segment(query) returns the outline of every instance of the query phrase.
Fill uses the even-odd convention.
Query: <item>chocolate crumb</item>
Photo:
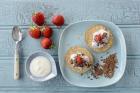
[[[109,52],[106,52],[106,54],[109,54]]]
[[[83,76],[83,73],[79,74],[82,76]]]
[[[112,78],[112,77],[114,74],[117,61],[116,54],[112,54],[110,55],[105,59],[103,61],[104,65],[102,66],[103,68],[103,72],[105,77],[107,77]]]
[[[103,61],[103,59],[100,60]]]
[[[104,59],[101,59],[102,62],[103,60],[103,64],[96,63],[91,69],[91,76],[92,76],[97,79],[100,78],[98,77],[103,75],[108,78],[112,78],[114,74],[115,70],[115,68],[119,68],[116,66],[117,60],[116,53],[112,54],[109,55],[109,56]]]
[[[97,64],[95,64],[91,71],[92,72],[91,75],[92,75],[96,78],[97,78],[104,73],[103,72],[103,71],[100,65],[99,64],[98,62]]]

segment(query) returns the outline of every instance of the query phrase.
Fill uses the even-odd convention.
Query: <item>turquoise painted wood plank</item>
[[[12,77],[13,77],[13,58],[8,58],[10,59],[2,60],[1,58],[0,67],[0,77],[1,75],[0,82],[0,91],[9,90],[13,91],[15,90],[20,91],[18,90],[25,91],[32,91],[30,90],[37,91],[48,91],[55,92],[59,91],[66,92],[75,92],[77,91],[82,92],[86,91],[93,92],[97,91],[100,92],[102,91],[106,92],[110,91],[115,92],[121,92],[120,89],[127,91],[126,90],[126,89],[139,90],[140,86],[140,77],[139,72],[136,72],[136,70],[139,70],[140,72],[140,62],[139,64],[140,58],[136,59],[130,59],[128,57],[127,67],[124,75],[122,79],[117,83],[111,86],[102,88],[84,88],[76,87],[72,85],[71,85],[64,80],[61,74],[59,69],[58,62],[57,63],[58,72],[58,76],[55,78],[47,82],[39,83],[32,81],[28,78],[27,77],[24,70],[25,70],[24,68],[25,59],[21,60],[23,61],[20,65],[21,65],[22,79],[18,81],[14,81]],[[54,59],[57,61],[57,58]]]
[[[139,18],[140,12],[140,4],[139,6],[140,1],[138,0],[116,0],[118,1],[110,0],[67,0],[25,0],[27,1],[19,0],[1,0],[0,3],[0,25],[15,25],[13,24],[26,25],[31,24],[31,16],[33,11],[40,11],[40,10],[45,12],[47,16],[47,19],[50,20],[51,16],[51,15],[59,13],[64,15],[66,19],[66,24],[68,24],[76,21],[88,19],[101,19],[111,21],[117,24],[140,24],[140,16]],[[2,20],[4,19],[9,19],[7,20]]]
[[[121,88],[120,90],[118,89],[118,91],[117,92],[110,92],[110,91],[107,91],[107,92],[104,91],[83,91],[87,93],[102,93],[103,92],[103,93],[120,93],[120,91],[123,93],[139,93],[139,90],[134,91],[134,90],[131,91],[131,90],[130,91],[129,90],[126,91],[126,90],[122,90]],[[39,93],[55,93],[51,91],[51,92],[50,91],[47,91],[47,92],[44,91],[34,91],[32,90],[32,91],[28,91],[28,93],[38,93],[39,92]],[[15,93],[15,91],[6,91],[6,93]],[[16,91],[16,92],[20,92],[20,93],[27,93],[27,91]],[[81,93],[81,91],[79,92],[76,91],[76,92],[71,92],[69,91],[67,93]],[[56,91],[57,93],[66,93],[64,91]],[[1,93],[3,93],[2,91]],[[5,91],[4,91],[5,92]],[[128,92],[129,91],[129,92]]]
[[[64,27],[63,27],[60,29],[56,29],[56,27],[52,26],[53,30],[54,30],[54,34],[52,40],[53,38],[56,47],[55,48],[50,50],[46,50],[42,48],[41,49],[40,43],[40,39],[38,40],[32,39],[28,34],[28,26],[21,26],[21,28],[24,34],[24,38],[21,44],[21,48],[23,53],[22,54],[23,57],[26,57],[32,53],[36,51],[47,51],[53,55],[57,55],[57,50],[58,46],[59,38],[60,35],[63,30]],[[128,56],[136,56],[134,55],[140,56],[140,48],[137,47],[140,47],[140,44],[135,42],[139,42],[140,28],[140,26],[134,27],[136,26],[129,27],[129,24],[128,26],[124,25],[119,25],[121,28],[124,34],[126,41]],[[8,27],[3,26],[3,28],[1,25],[0,30],[1,34],[0,35],[1,39],[0,40],[0,52],[3,52],[1,53],[0,53],[0,57],[12,57],[14,53],[14,49],[15,43],[12,39],[11,34],[12,26],[8,26]],[[75,37],[76,39],[76,36]]]

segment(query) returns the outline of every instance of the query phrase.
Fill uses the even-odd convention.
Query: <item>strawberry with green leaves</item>
[[[54,15],[52,18],[52,23],[57,26],[62,26],[64,23],[64,17],[61,15]]]
[[[41,46],[46,49],[48,49],[52,48],[53,44],[53,41],[49,38],[43,38],[41,41]]]
[[[35,12],[32,16],[32,20],[36,25],[41,26],[45,23],[45,16],[43,12]]]
[[[44,27],[43,27],[42,31],[42,35],[47,38],[50,38],[52,36],[53,32],[52,28],[48,27],[50,26],[46,26]]]
[[[52,28],[46,25],[45,22],[45,18],[46,18],[44,13],[40,11],[36,12],[32,15],[32,20],[35,26],[30,27],[29,30],[29,35],[33,38],[38,39],[42,36],[44,37],[41,41],[41,46],[46,49],[50,49],[50,48],[54,47],[53,42],[51,38],[53,34],[53,32]],[[64,17],[61,15],[55,15],[54,17],[53,15],[52,22],[53,24],[57,26],[62,26],[64,23]]]
[[[41,37],[41,33],[40,28],[36,26],[33,26],[29,28],[29,34],[32,38],[39,39]]]

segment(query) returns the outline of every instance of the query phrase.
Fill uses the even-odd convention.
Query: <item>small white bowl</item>
[[[57,76],[57,71],[55,61],[52,56],[48,53],[44,52],[38,52],[31,54],[27,59],[25,66],[26,73],[29,78],[35,81],[40,81],[41,82],[49,80]],[[30,69],[30,64],[32,60],[36,57],[37,57],[40,56],[47,57],[51,63],[52,69],[49,75],[48,75],[44,77],[36,77],[33,75],[31,73],[29,67]]]

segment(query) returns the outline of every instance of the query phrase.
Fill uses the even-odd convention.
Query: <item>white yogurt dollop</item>
[[[50,59],[46,59],[48,58],[41,56],[39,56],[35,58],[31,61],[30,66],[30,71],[33,76],[38,77],[42,77],[46,76],[50,74],[52,67],[51,69],[51,64],[49,60]]]
[[[95,40],[96,35],[100,35],[98,34],[103,35],[103,33],[106,33],[108,35],[103,39],[101,40],[105,43],[107,43],[109,41],[110,35],[109,37],[109,32],[103,29],[99,29],[101,30],[95,32],[94,34],[93,32],[93,39],[92,46],[95,48],[99,48],[104,47],[104,44],[99,44],[98,46],[98,44]]]
[[[76,54],[72,54],[70,57],[70,59],[74,61],[74,59],[75,61],[78,54],[87,62],[89,62],[89,57],[85,55],[80,54],[82,53],[78,53]]]

